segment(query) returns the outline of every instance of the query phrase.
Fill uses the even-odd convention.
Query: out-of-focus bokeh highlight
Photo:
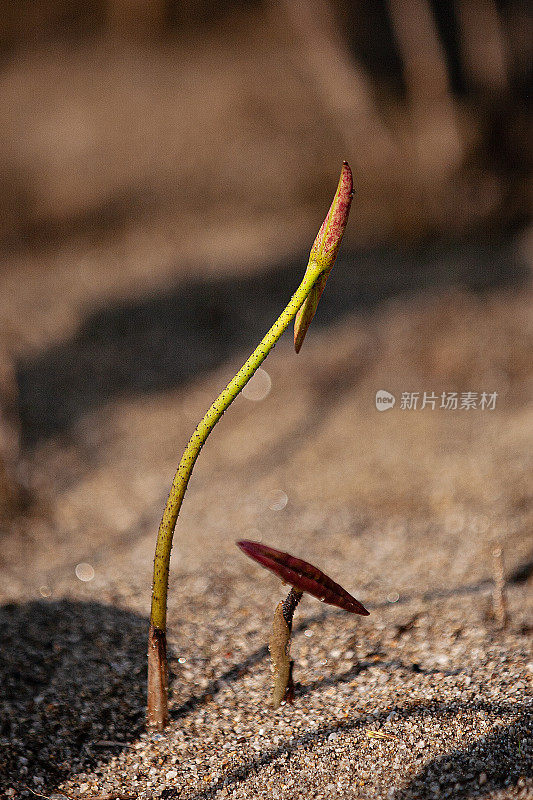
[[[531,677],[533,492],[531,146],[528,112],[533,40],[527,0],[274,0],[221,3],[199,0],[0,0],[0,708],[0,797],[402,797],[526,797],[532,765],[526,691]],[[144,736],[146,643],[156,533],[177,463],[198,421],[288,302],[304,273],[310,249],[331,202],[344,158],[353,169],[355,193],[342,246],[299,356],[287,333],[213,431],[195,466],[175,532],[169,588],[172,723],[165,736]],[[304,597],[294,631],[296,704],[275,718],[266,709],[270,678],[265,645],[279,583],[239,554],[234,541],[256,540],[314,563],[360,599],[372,614],[353,622]]]
[[[89,415],[118,399],[155,396],[239,358],[284,304],[305,265],[305,255],[330,200],[343,157],[353,166],[356,194],[342,262],[317,327],[375,307],[399,294],[458,287],[486,290],[506,283],[517,289],[526,282],[530,248],[527,231],[531,183],[527,96],[531,75],[532,34],[527,4],[518,0],[432,0],[396,0],[367,4],[331,0],[215,3],[191,0],[2,1],[0,18],[0,258],[0,515],[5,521],[22,512],[54,479],[33,474],[32,448],[79,437]],[[471,332],[445,347],[449,376],[463,357]],[[87,449],[98,448],[102,434],[85,431]],[[247,398],[270,391],[257,379]]]

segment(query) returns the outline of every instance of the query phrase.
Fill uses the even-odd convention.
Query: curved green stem
[[[282,313],[238,372],[210,407],[190,438],[175,475],[159,528],[154,563],[148,654],[148,699],[147,710],[148,724],[162,729],[168,722],[166,635],[167,599],[170,558],[174,531],[180,509],[195,462],[208,436],[217,422],[259,367],[299,311],[307,304],[295,325],[295,347],[298,352],[315,311],[326,279],[333,265],[346,224],[353,192],[352,174],[349,165],[344,161],[335,197],[314,243],[303,280]]]
[[[166,627],[168,582],[170,557],[175,526],[190,476],[197,458],[207,438],[215,425],[223,414],[265,359],[289,325],[308,296],[322,271],[320,265],[310,263],[301,284],[282,313],[235,376],[212,404],[195,430],[189,441],[178,466],[160,524],[155,552],[151,612],[150,622],[154,628],[164,631]]]

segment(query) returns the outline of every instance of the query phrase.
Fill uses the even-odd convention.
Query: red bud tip
[[[350,167],[344,160],[337,189],[328,213],[319,231],[311,250],[309,264],[314,265],[319,264],[323,269],[313,288],[296,315],[294,330],[294,344],[296,352],[299,352],[309,326],[312,320],[329,274],[334,264],[341,241],[346,227],[353,194],[353,179]]]

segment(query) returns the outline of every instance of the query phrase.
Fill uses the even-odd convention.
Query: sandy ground
[[[531,797],[532,562],[531,469],[531,290],[512,272],[517,242],[499,245],[345,254],[331,277],[317,321],[297,358],[286,336],[266,362],[253,399],[241,396],[223,418],[199,459],[178,524],[172,562],[169,629],[172,652],[172,722],[164,736],[144,732],[145,657],[151,564],[157,525],[176,462],[198,418],[242,361],[297,280],[303,264],[204,282],[177,277],[173,288],[102,305],[64,333],[22,353],[17,369],[26,474],[37,498],[28,516],[15,520],[0,538],[2,647],[0,791],[4,797],[335,798]],[[371,617],[357,618],[304,598],[294,620],[295,703],[274,713],[268,707],[270,675],[266,643],[274,607],[284,591],[277,580],[246,559],[233,544],[238,537],[260,540],[316,563],[369,607]],[[495,409],[440,409],[441,392],[498,392]],[[503,548],[508,624],[502,631],[494,618],[493,548]],[[402,392],[436,393],[436,408],[401,409]],[[393,410],[377,412],[374,395],[383,388],[397,396]],[[32,276],[15,289],[24,304]]]
[[[0,393],[12,377],[17,390],[22,444],[17,476],[32,499],[24,513],[0,527],[0,798],[170,798],[508,798],[533,796],[531,719],[532,635],[531,392],[531,238],[521,234],[399,247],[369,245],[388,237],[420,239],[436,230],[470,231],[521,216],[489,172],[471,165],[461,179],[425,193],[405,179],[405,164],[371,162],[364,146],[346,151],[346,138],[278,20],[257,20],[255,11],[216,34],[147,51],[107,41],[29,51],[3,67],[0,83]],[[252,394],[239,398],[217,427],[197,464],[179,521],[172,561],[169,618],[172,663],[172,723],[164,736],[145,733],[146,648],[152,559],[157,526],[177,461],[197,421],[283,307],[302,275],[308,249],[329,203],[342,158],[350,159],[358,185],[350,229],[311,330],[298,358],[286,336],[270,356]],[[274,608],[283,591],[279,582],[244,557],[233,543],[243,537],[264,541],[317,564],[371,609],[370,618],[354,618],[305,597],[296,614],[293,642],[296,688],[294,706],[269,710],[270,675],[266,644]],[[442,409],[441,394],[497,392],[495,409]],[[494,616],[494,548],[503,550],[508,623],[503,630]],[[393,392],[397,405],[383,414],[375,410],[376,391]],[[403,392],[420,392],[419,409],[401,409]],[[436,408],[420,409],[422,393],[436,394]],[[410,121],[397,120],[406,137]],[[366,133],[361,144],[380,144]]]

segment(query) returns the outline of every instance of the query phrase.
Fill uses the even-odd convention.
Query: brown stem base
[[[147,703],[147,726],[159,730],[163,730],[169,722],[168,707],[168,673],[166,639],[166,631],[154,627],[151,623],[149,633],[148,656],[148,680]]]
[[[292,676],[294,663],[290,658],[290,639],[294,612],[302,596],[302,592],[291,588],[286,600],[278,604],[275,612],[271,636],[269,642],[269,648],[271,656],[271,662],[273,677],[272,706],[275,710],[284,702],[292,704],[294,697],[294,689]]]

